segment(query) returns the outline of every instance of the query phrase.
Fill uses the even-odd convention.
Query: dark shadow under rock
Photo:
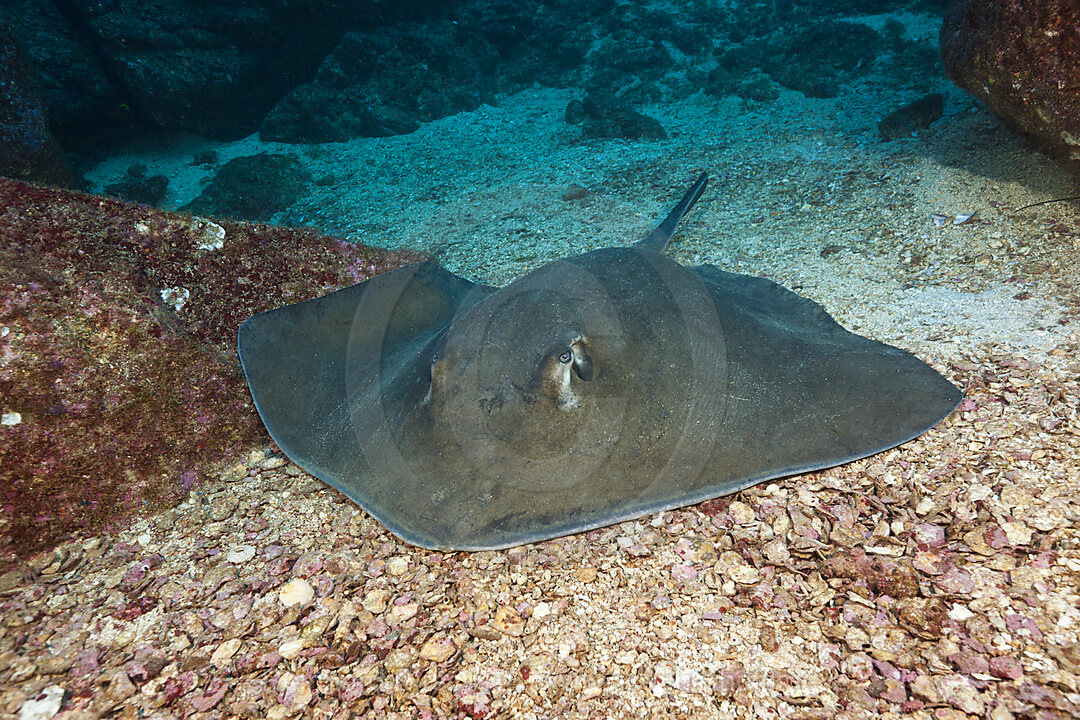
[[[667,137],[667,133],[658,121],[637,111],[621,101],[604,94],[590,94],[583,100],[570,101],[565,112],[565,119],[568,123],[581,125],[583,137],[589,139],[603,138],[640,139],[663,139]]]
[[[914,132],[927,128],[933,123],[942,117],[944,105],[944,97],[938,93],[931,93],[886,115],[878,124],[878,130],[883,139],[888,140],[911,136]]]

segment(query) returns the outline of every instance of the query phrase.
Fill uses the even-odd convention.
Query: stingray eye
[[[573,358],[573,354],[571,350],[567,350],[559,356],[559,362],[564,365],[570,363]]]

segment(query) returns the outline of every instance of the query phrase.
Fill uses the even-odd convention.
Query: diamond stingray
[[[907,352],[845,331],[820,306],[768,280],[725,272],[713,266],[684,267],[661,254],[679,221],[706,189],[704,173],[652,233],[632,246],[603,249],[549,263],[500,289],[470,282],[430,262],[414,263],[322,297],[253,316],[239,330],[239,353],[256,406],[273,439],[296,464],[344,493],[403,540],[427,548],[472,550],[501,548],[568,534],[735,492],[769,479],[834,466],[896,446],[925,432],[956,408],[962,393],[937,372]]]

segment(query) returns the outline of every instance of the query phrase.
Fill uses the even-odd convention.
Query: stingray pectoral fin
[[[290,459],[309,472],[340,489],[344,483],[356,477],[361,463],[347,405],[349,352],[358,345],[382,347],[388,352],[425,346],[444,328],[461,306],[491,290],[462,279],[431,262],[411,264],[319,298],[274,309],[249,318],[238,330],[238,353],[257,409],[271,436]]]
[[[834,321],[818,304],[764,279],[726,273],[708,265],[692,269],[704,279],[719,307],[726,308],[724,326],[730,380],[725,433],[718,447],[716,464],[735,477],[746,477],[745,486],[765,479],[829,467],[880,452],[910,440],[930,429],[954,410],[962,398],[962,392],[931,367],[904,350],[851,333]]]

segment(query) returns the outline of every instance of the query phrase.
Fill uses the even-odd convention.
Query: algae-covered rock
[[[0,508],[0,562],[23,556],[72,534],[115,524],[181,499],[214,462],[268,440],[255,413],[234,353],[237,326],[251,314],[282,304],[310,298],[404,263],[412,256],[358,246],[311,232],[225,221],[219,223],[106,198],[0,179]]]
[[[1022,3],[1011,0],[957,0],[949,9],[941,30],[940,42],[943,59],[950,79],[982,102],[1011,127],[1033,139],[1047,152],[1063,160],[1073,171],[1080,171],[1080,4],[1072,0],[1034,0]]]

